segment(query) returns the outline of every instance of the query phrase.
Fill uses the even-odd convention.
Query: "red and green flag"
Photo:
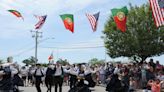
[[[14,15],[19,18],[22,18],[24,21],[24,19],[21,14],[21,13],[16,10],[7,10]]]
[[[122,31],[123,32],[127,31],[126,30],[126,23],[128,11],[127,7],[124,7],[120,9],[115,8],[111,10],[112,12],[113,17],[118,29]]]
[[[73,34],[74,30],[74,19],[72,14],[62,14],[64,15],[60,15],[60,16],[62,19],[64,23],[66,29],[70,30]]]

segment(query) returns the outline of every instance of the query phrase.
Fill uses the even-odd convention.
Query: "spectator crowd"
[[[125,63],[112,63],[108,62],[103,64],[99,64],[91,65],[85,63],[79,64],[74,64],[70,65],[70,64],[64,66],[59,63],[61,62],[57,62],[54,64],[50,64],[52,63],[47,64],[47,67],[43,67],[41,64],[31,65],[19,66],[8,60],[5,64],[0,64],[0,92],[19,92],[19,86],[25,86],[23,87],[31,86],[35,86],[37,91],[37,92],[41,92],[41,85],[47,87],[47,92],[51,92],[53,86],[55,86],[54,90],[56,91],[54,92],[62,92],[62,86],[65,85],[70,86],[70,90],[69,92],[77,92],[75,91],[71,91],[71,90],[77,86],[77,82],[79,81],[79,77],[83,76],[85,80],[89,83],[86,83],[88,87],[92,87],[99,86],[106,87],[106,90],[103,91],[106,92],[104,91],[112,92],[137,92],[137,90],[142,90],[146,92],[162,92],[164,85],[163,80],[164,82],[164,67],[159,61],[155,61],[151,58],[147,63],[146,61],[135,63],[137,62]],[[77,91],[80,92],[87,92],[85,91]]]

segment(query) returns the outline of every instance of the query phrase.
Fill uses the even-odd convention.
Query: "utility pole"
[[[42,38],[42,32],[34,31],[31,30],[32,36],[32,38],[35,38],[35,65],[37,63],[38,59],[37,58],[38,46],[38,38]]]

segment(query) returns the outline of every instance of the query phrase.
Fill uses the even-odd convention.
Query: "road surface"
[[[37,92],[35,87],[20,87],[19,90],[20,88],[21,92]],[[106,92],[104,87],[97,86],[94,88],[92,88],[93,91],[91,92]],[[69,86],[63,86],[63,91],[61,92],[68,92],[69,88]],[[41,87],[42,92],[46,92],[47,91],[46,87]],[[52,92],[54,92],[54,86],[52,89]]]

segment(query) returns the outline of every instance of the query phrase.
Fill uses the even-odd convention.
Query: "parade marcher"
[[[89,85],[88,86],[89,82],[86,80],[85,79],[85,68],[87,67],[83,66],[85,65],[79,64],[78,78],[78,80],[77,87],[80,89],[76,89],[79,91],[77,92],[90,92]]]
[[[32,79],[33,76],[31,72],[32,71],[32,67],[31,66],[28,70],[28,85],[32,83],[33,80]]]
[[[13,90],[12,80],[11,82],[12,79],[11,78],[11,70],[6,68],[3,68],[0,72],[0,92],[9,92]]]
[[[1,65],[0,74],[0,92],[14,92],[14,86],[12,80],[13,76],[18,73],[18,70],[14,68],[14,65],[10,59],[9,57],[7,60],[7,63]]]
[[[47,92],[51,92],[52,85],[53,81],[54,67],[54,65],[50,64],[49,63],[47,70],[46,71],[45,84],[47,88]]]
[[[77,81],[77,72],[75,68],[75,66],[71,66],[69,71],[70,79],[70,89],[74,87],[75,87],[75,85]]]
[[[40,64],[36,64],[36,68],[33,72],[35,80],[35,84],[37,91],[37,92],[41,92],[40,84],[42,83],[42,77],[44,77],[44,72],[42,70],[40,66],[42,66]]]
[[[59,85],[59,92],[61,92],[62,92],[62,86],[63,82],[64,72],[63,68],[58,61],[57,63],[56,61],[56,65],[54,69],[55,72],[54,77],[54,78],[55,92],[58,92],[57,90]]]
[[[84,71],[85,76],[85,80],[87,80],[89,84],[87,85],[90,87],[95,87],[96,83],[93,79],[92,76],[92,74],[96,73],[96,71],[94,71],[89,67],[91,66],[86,65],[85,72]]]
[[[26,79],[27,81],[28,71],[25,66],[23,66],[20,71],[20,73],[22,77],[23,83],[24,81],[24,86],[27,86]]]

